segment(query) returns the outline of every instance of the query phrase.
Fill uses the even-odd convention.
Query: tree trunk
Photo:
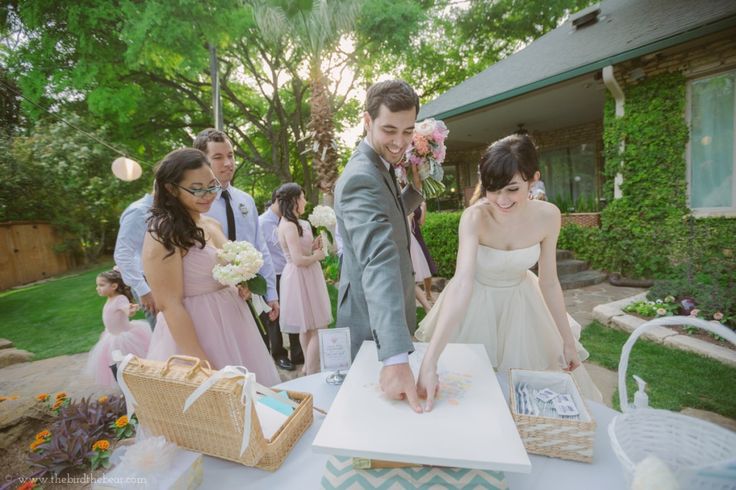
[[[319,190],[324,196],[325,202],[332,202],[333,189],[338,176],[337,163],[338,156],[334,133],[334,125],[332,108],[327,85],[327,81],[318,65],[312,68],[310,106],[311,110],[309,128],[312,134],[313,144],[312,148],[313,154],[313,165]]]

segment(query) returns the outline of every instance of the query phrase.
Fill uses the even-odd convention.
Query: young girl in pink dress
[[[257,381],[268,387],[280,382],[276,366],[261,337],[255,322],[244,300],[251,294],[247,289],[224,286],[213,278],[212,271],[217,261],[217,251],[227,240],[218,221],[205,215],[221,188],[204,153],[197,149],[183,148],[167,154],[157,167],[155,178],[155,196],[149,220],[149,231],[144,240],[142,259],[146,277],[160,311],[147,355],[148,359],[165,360],[176,354],[191,356],[209,362],[213,369],[220,369],[227,365],[244,366],[256,375]]]
[[[277,192],[277,198],[282,215],[278,230],[279,241],[286,257],[287,263],[282,273],[280,287],[280,325],[283,333],[298,333],[305,358],[304,369],[307,375],[319,372],[320,366],[318,336],[318,329],[327,327],[332,321],[331,307],[326,285],[320,262],[325,258],[320,239],[314,240],[310,224],[297,218],[304,212],[306,200],[300,185],[293,183],[288,183],[281,186]]]
[[[145,356],[148,348],[151,335],[151,331],[147,321],[137,320],[130,321],[129,317],[135,313],[138,305],[131,303],[133,298],[129,287],[123,283],[121,274],[116,270],[111,270],[99,274],[96,279],[96,290],[99,295],[108,297],[103,309],[102,317],[105,328],[98,342],[89,353],[86,369],[86,373],[94,378],[98,385],[112,386],[116,384],[110,366],[115,363],[112,358],[112,352],[118,350],[124,355],[131,353],[137,356]]]

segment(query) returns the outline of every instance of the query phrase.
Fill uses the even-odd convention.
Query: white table
[[[589,401],[588,405],[597,424],[593,463],[589,464],[531,455],[532,470],[531,474],[505,473],[510,489],[569,490],[587,490],[593,488],[597,490],[621,490],[627,488],[619,463],[612,451],[606,429],[617,412],[601,404]],[[328,456],[312,452],[311,445],[325,416],[315,413],[314,422],[298,442],[281,467],[274,473],[248,467],[208,456],[204,456],[204,479],[201,489],[241,488],[270,490],[277,489],[319,489]],[[276,387],[297,391],[308,392],[314,396],[314,406],[327,410],[340,388],[324,382],[325,374],[315,374],[283,383]],[[504,393],[508,393],[506,376],[499,375],[498,378]]]

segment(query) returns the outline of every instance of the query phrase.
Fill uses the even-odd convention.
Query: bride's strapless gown
[[[535,370],[560,370],[564,367],[563,344],[561,336],[539,288],[537,275],[528,270],[539,260],[540,244],[525,248],[507,251],[480,245],[478,251],[474,287],[472,292],[461,292],[472,295],[464,318],[450,341],[460,343],[480,343],[484,345],[494,368],[500,371],[516,368]],[[444,291],[438,298],[435,305],[421,323],[415,335],[420,340],[429,342],[436,327],[439,314],[447,297]],[[582,364],[573,373],[584,397],[597,401],[603,398]],[[581,361],[587,359],[589,354],[579,342],[581,325],[567,315]]]
[[[220,369],[227,365],[244,366],[250,371],[255,373],[257,381],[266,386],[278,384],[280,380],[275,364],[264,343],[247,305],[239,296],[236,288],[222,285],[212,277],[212,270],[217,261],[216,257],[217,249],[207,244],[203,249],[196,246],[190,248],[183,258],[183,305],[191,317],[197,337],[213,368]],[[184,354],[177,346],[163,313],[159,313],[147,355],[148,359],[165,360],[171,355]]]

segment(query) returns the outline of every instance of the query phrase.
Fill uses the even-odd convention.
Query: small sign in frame
[[[350,329],[346,327],[339,328],[319,329],[320,364],[322,372],[332,372],[326,379],[326,383],[338,385],[342,383],[345,377],[345,373],[349,370],[351,363],[351,352]]]

